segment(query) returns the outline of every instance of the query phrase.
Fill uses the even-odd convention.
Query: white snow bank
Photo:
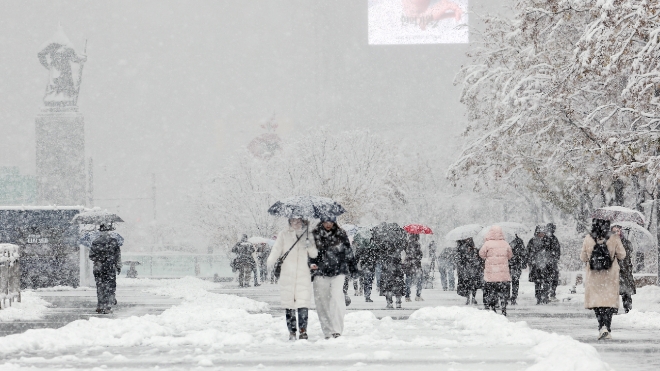
[[[96,288],[94,287],[78,286],[80,287],[75,288],[71,286],[63,286],[60,285],[56,286],[43,288],[39,288],[34,290],[36,292],[54,292],[75,291],[85,291],[96,290]]]
[[[39,297],[31,290],[21,292],[21,302],[13,302],[10,307],[8,306],[0,310],[0,322],[7,322],[21,320],[38,320],[44,318],[45,315],[48,309],[49,303]]]
[[[413,313],[409,319],[424,322],[440,331],[447,331],[468,336],[464,338],[467,343],[480,343],[486,346],[491,346],[500,344],[531,346],[531,353],[538,362],[526,370],[532,371],[556,371],[560,370],[583,371],[599,371],[612,369],[601,358],[593,346],[579,342],[568,336],[553,334],[538,330],[529,328],[526,322],[511,322],[505,317],[493,312],[461,307],[426,307]],[[454,327],[449,329],[443,328],[441,324],[448,320],[453,321]]]
[[[649,311],[660,312],[660,287],[655,285],[649,285],[636,289],[636,295],[633,295],[633,308],[642,311]]]

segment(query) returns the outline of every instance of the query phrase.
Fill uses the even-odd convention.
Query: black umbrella
[[[124,222],[121,218],[115,214],[107,211],[87,211],[89,212],[84,212],[77,215],[72,219],[72,223],[83,224],[91,224],[96,225],[111,224],[117,222]]]
[[[304,218],[336,217],[346,212],[345,209],[334,200],[327,198],[315,196],[295,196],[277,202],[270,207],[268,211],[271,215],[292,218],[297,217]]]

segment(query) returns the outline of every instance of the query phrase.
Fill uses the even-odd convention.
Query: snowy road
[[[118,296],[120,306],[112,317],[88,316],[57,329],[37,329],[0,338],[0,369],[5,370],[78,368],[121,369],[254,369],[399,370],[406,367],[423,370],[608,370],[607,362],[613,369],[657,370],[660,364],[657,360],[658,343],[654,339],[654,331],[639,329],[644,324],[615,320],[614,340],[604,345],[595,343],[595,319],[578,303],[559,303],[544,307],[533,306],[527,292],[523,293],[522,305],[512,308],[509,319],[475,308],[466,307],[455,293],[436,290],[424,290],[425,302],[404,303],[406,310],[385,311],[383,298],[375,297],[375,303],[365,303],[362,297],[354,297],[346,319],[346,333],[338,339],[324,340],[315,312],[310,313],[310,341],[289,342],[275,285],[244,289],[187,278],[180,280],[120,280]],[[59,303],[58,307],[48,309],[47,319],[75,315],[76,305],[82,305],[81,313],[94,306],[93,291],[76,290],[68,292],[39,292],[46,301]],[[1,331],[19,324],[0,322]]]

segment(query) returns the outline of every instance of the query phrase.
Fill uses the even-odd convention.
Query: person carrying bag
[[[289,332],[289,340],[297,340],[297,329],[299,332],[299,339],[308,339],[307,331],[308,309],[311,304],[312,286],[310,270],[307,259],[318,257],[318,252],[308,229],[308,221],[297,217],[289,218],[289,228],[280,232],[267,260],[267,265],[275,274],[279,274],[278,281],[282,306],[286,309],[286,321]]]
[[[593,219],[591,233],[586,236],[583,243],[581,254],[581,260],[586,263],[585,286],[585,308],[594,310],[599,326],[599,333],[598,340],[604,340],[611,339],[611,330],[612,316],[618,312],[619,296],[619,280],[620,270],[618,261],[625,258],[626,252],[619,236],[610,232],[610,222],[606,220]]]

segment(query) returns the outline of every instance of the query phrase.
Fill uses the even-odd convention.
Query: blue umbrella
[[[277,202],[270,207],[268,211],[271,215],[289,218],[314,218],[318,219],[322,217],[336,217],[346,212],[345,209],[334,200],[327,198],[315,196],[295,196]]]

